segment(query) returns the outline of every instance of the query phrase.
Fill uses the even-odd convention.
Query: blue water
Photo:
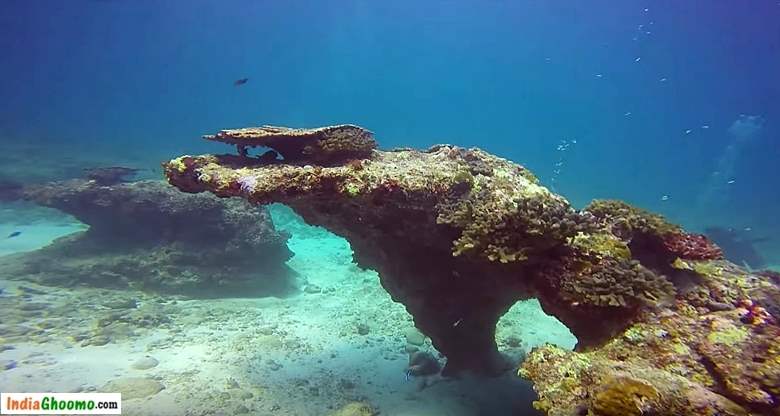
[[[481,147],[530,167],[545,181],[580,207],[594,198],[620,198],[663,213],[697,231],[711,225],[748,229],[763,236],[778,235],[780,132],[780,4],[775,0],[540,1],[256,1],[45,1],[5,0],[0,17],[1,87],[0,144],[29,143],[61,155],[70,152],[101,154],[103,161],[135,154],[135,163],[151,167],[178,154],[228,150],[199,140],[200,135],[224,128],[263,124],[311,126],[350,122],[372,129],[383,147],[404,146],[422,147],[442,142]],[[739,143],[729,129],[741,114],[761,116],[761,126]],[[780,250],[780,243],[770,240],[761,247],[769,257]],[[726,169],[728,177],[711,180],[713,172]],[[232,81],[247,77],[249,83],[235,88]]]
[[[142,168],[141,177],[160,178],[160,162],[184,154],[235,152],[232,148],[199,139],[220,129],[272,124],[302,128],[352,122],[374,131],[381,147],[426,147],[439,142],[479,147],[529,167],[548,186],[581,208],[594,198],[619,198],[665,215],[695,232],[710,227],[732,228],[745,240],[754,240],[769,267],[780,268],[780,75],[780,0],[431,0],[425,1],[315,0],[2,0],[0,4],[0,200],[6,182],[33,183],[83,175],[84,167],[120,165]],[[455,404],[493,414],[533,414],[531,385],[510,374],[503,379],[444,382],[418,393],[415,380],[405,381],[404,329],[414,328],[409,315],[380,286],[375,272],[357,269],[347,242],[319,229],[312,229],[279,206],[272,208],[277,226],[294,234],[288,245],[297,254],[288,264],[301,280],[321,290],[286,299],[187,301],[174,319],[215,311],[221,320],[185,321],[188,330],[206,331],[225,342],[196,337],[151,352],[161,358],[165,393],[220,392],[226,376],[241,378],[242,387],[269,386],[265,400],[247,400],[274,412],[271,398],[322,410],[342,403],[328,389],[344,378],[371,379],[345,395],[366,395],[387,414],[476,414],[441,406]],[[97,387],[129,367],[128,357],[151,351],[144,338],[97,347],[61,348],[59,343],[22,344],[1,356],[0,365],[22,363],[0,377],[0,390],[40,390],[41,376],[63,391],[83,384],[82,378]],[[35,249],[85,226],[44,209],[0,203],[0,239],[19,229],[23,234],[4,241],[0,255]],[[526,349],[549,341],[570,349],[576,341],[562,324],[544,315],[536,302],[518,304],[499,323],[497,341],[504,352],[518,336]],[[290,359],[268,345],[284,342],[307,347],[311,341],[324,361]],[[44,288],[53,298],[70,301],[116,295],[90,289]],[[84,327],[93,326],[95,304],[61,313],[81,317]],[[0,278],[0,298],[22,297],[19,287]],[[278,325],[277,338],[241,332],[267,324]],[[194,365],[208,388],[176,377]],[[285,362],[284,372],[264,367],[269,357]],[[370,336],[355,335],[355,323],[371,323]],[[61,362],[33,360],[41,347]],[[310,398],[304,378],[324,393]],[[287,393],[306,392],[305,400]]]

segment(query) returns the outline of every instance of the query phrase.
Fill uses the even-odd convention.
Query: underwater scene
[[[0,81],[0,414],[387,416],[699,416],[779,416],[780,407],[780,0],[432,0],[428,1],[308,0],[5,0],[0,3]]]

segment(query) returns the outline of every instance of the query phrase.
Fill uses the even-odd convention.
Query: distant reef
[[[367,131],[350,125],[350,129],[322,128],[310,132],[340,131],[337,136],[307,134],[300,129],[275,129],[274,140],[261,143],[286,157],[248,157],[237,139],[223,140],[239,146],[240,155],[182,156],[163,164],[169,182],[187,193],[210,192],[221,197],[241,196],[254,204],[279,202],[290,206],[309,223],[320,225],[350,241],[358,265],[378,271],[383,287],[413,315],[416,325],[447,358],[444,376],[467,371],[495,375],[512,366],[499,354],[494,337],[497,320],[518,300],[537,297],[546,312],[560,319],[580,340],[575,353],[549,345],[534,349],[520,367],[520,375],[532,380],[539,397],[534,406],[548,415],[780,415],[780,331],[776,318],[780,312],[780,290],[772,276],[754,274],[722,259],[722,251],[704,236],[689,233],[659,216],[618,201],[595,201],[583,210],[575,211],[564,198],[549,191],[524,167],[480,150],[440,144],[424,151],[405,149],[379,151]],[[286,149],[303,149],[291,155]]]
[[[286,244],[288,236],[276,231],[265,207],[255,207],[241,199],[222,199],[206,194],[195,195],[181,193],[163,181],[126,182],[117,180],[107,181],[88,178],[56,182],[28,187],[21,191],[21,198],[70,214],[89,226],[89,230],[61,238],[41,249],[0,258],[0,274],[7,278],[29,280],[45,284],[66,286],[131,287],[148,291],[204,297],[232,295],[284,294],[291,288],[291,277],[285,263],[292,255]]]

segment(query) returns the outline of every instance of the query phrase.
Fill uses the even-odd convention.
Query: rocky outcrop
[[[222,197],[240,196],[256,204],[279,202],[289,205],[309,223],[323,226],[351,241],[357,265],[378,270],[383,287],[413,315],[416,325],[448,359],[442,374],[451,375],[465,370],[493,375],[508,366],[498,352],[494,341],[496,320],[518,300],[537,296],[545,311],[559,318],[578,338],[577,352],[562,351],[550,346],[532,351],[521,373],[532,380],[541,397],[536,406],[551,415],[613,415],[644,414],[677,415],[769,413],[778,410],[778,326],[770,311],[777,309],[778,289],[773,279],[748,273],[720,259],[720,251],[705,238],[688,233],[658,216],[617,201],[597,201],[583,211],[575,211],[565,199],[548,191],[523,167],[480,150],[441,145],[425,150],[374,151],[363,159],[320,165],[317,156],[282,161],[229,155],[182,156],[163,165],[169,181],[184,192],[210,192]]]
[[[574,222],[579,218],[563,199],[545,190],[524,168],[480,151],[441,146],[428,152],[406,151],[375,153],[373,158],[330,167],[312,166],[306,159],[298,164],[269,163],[235,156],[182,157],[165,164],[165,170],[170,182],[187,192],[211,191],[220,196],[242,196],[255,203],[281,202],[290,206],[309,223],[323,226],[350,241],[358,265],[378,270],[383,285],[395,300],[403,303],[414,317],[416,324],[448,358],[446,373],[467,369],[483,372],[498,372],[507,365],[498,354],[494,338],[495,323],[518,299],[533,296],[526,270],[534,264],[536,255],[543,257],[564,243],[568,234],[573,235],[581,224]],[[501,224],[500,216],[509,224]]]
[[[207,194],[197,195],[184,194],[161,181],[145,181],[104,185],[96,180],[76,179],[26,188],[23,197],[36,203],[68,213],[90,227],[84,232],[62,238],[40,250],[3,257],[0,261],[0,273],[5,277],[26,279],[42,283],[60,285],[85,285],[105,287],[134,287],[155,291],[203,296],[237,293],[282,293],[290,283],[284,262],[292,255],[286,245],[287,236],[276,231],[265,208],[255,207],[240,199],[220,199]]]

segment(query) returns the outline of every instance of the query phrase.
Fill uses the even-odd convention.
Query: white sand
[[[18,343],[13,350],[0,352],[0,360],[15,360],[18,367],[0,373],[0,391],[73,391],[99,388],[109,380],[121,377],[153,377],[165,385],[164,390],[150,398],[124,401],[124,415],[205,415],[209,414],[296,415],[325,415],[352,400],[365,400],[386,416],[442,416],[534,414],[530,402],[534,397],[529,385],[512,373],[493,379],[427,380],[434,384],[420,391],[421,379],[405,380],[404,373],[407,361],[403,331],[414,324],[402,305],[393,302],[379,284],[376,272],[361,270],[351,263],[351,251],[347,242],[321,230],[290,222],[285,213],[275,209],[276,218],[294,234],[289,246],[297,255],[288,263],[304,280],[323,289],[321,293],[304,293],[288,298],[193,300],[176,302],[179,310],[168,329],[139,332],[139,336],[97,347],[83,347],[69,339],[44,344]],[[575,340],[564,326],[543,314],[536,301],[526,301],[514,306],[498,324],[497,342],[507,354],[517,357],[523,352],[507,347],[507,339],[516,336],[522,339],[524,351],[547,341],[571,348]],[[41,225],[19,227],[26,239],[9,241],[3,252],[34,249],[65,233],[79,228]],[[92,289],[67,290],[47,288],[59,302],[100,295]],[[160,361],[159,366],[146,370],[133,370],[130,365],[147,354]],[[17,282],[0,281],[8,296],[16,290]],[[368,335],[359,335],[356,326],[361,323],[369,326]],[[15,229],[14,224],[1,224],[0,230]],[[82,319],[89,323],[90,311],[85,308]],[[118,295],[144,297],[126,290]]]

